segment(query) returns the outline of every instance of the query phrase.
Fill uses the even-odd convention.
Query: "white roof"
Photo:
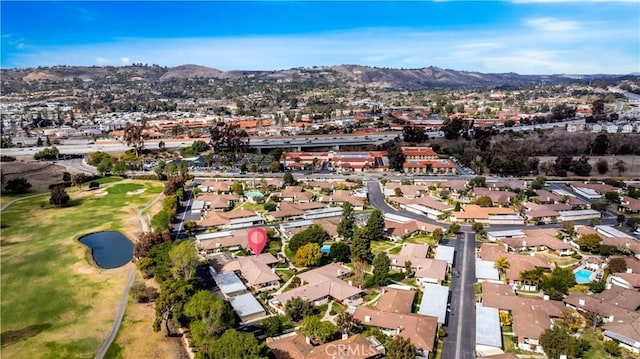
[[[526,236],[524,232],[518,229],[516,230],[492,231],[487,232],[488,237],[499,238],[506,237],[504,238],[513,237],[519,237]]]
[[[216,232],[201,234],[196,235],[196,240],[199,241],[210,239],[218,238],[227,237],[232,235],[232,232],[228,231],[222,231],[220,232]]]
[[[585,210],[574,210],[560,211],[557,213],[561,216],[570,216],[589,215],[594,215],[599,214],[601,213],[595,210],[587,209]]]
[[[455,248],[450,246],[438,245],[436,249],[435,256],[433,258],[447,261],[448,264],[453,264],[455,251]]]
[[[477,258],[475,264],[476,279],[481,279],[494,280],[499,281],[499,275],[498,271],[495,267],[494,261],[488,261]]]
[[[265,310],[255,297],[251,293],[247,293],[236,296],[230,298],[229,301],[234,310],[238,315],[241,318],[261,313],[265,313]]]
[[[630,238],[632,239],[635,238],[631,236],[626,233],[619,230],[613,227],[606,225],[596,225],[595,227],[596,231],[597,231],[603,234],[608,237]]]
[[[384,215],[384,219],[399,223],[404,223],[412,221],[414,219],[410,219],[410,218],[398,215],[389,213],[385,213]]]
[[[524,218],[522,216],[518,215],[505,215],[495,214],[493,215],[489,215],[488,218],[491,219],[505,219],[520,220],[524,220]]]
[[[502,335],[500,326],[499,311],[497,308],[483,307],[481,303],[476,303],[476,345],[492,346],[493,347],[502,348]]]
[[[570,192],[560,189],[554,189],[553,188],[552,193],[556,194],[560,196],[563,196],[576,197],[575,195]]]
[[[438,323],[444,324],[446,319],[446,312],[449,294],[449,288],[447,287],[428,283],[424,285],[424,289],[419,311],[418,314],[436,317],[438,318]]]
[[[281,229],[284,229],[302,227],[311,226],[314,222],[310,220],[301,220],[303,221],[288,222],[284,222],[279,225]]]
[[[224,294],[237,292],[239,291],[246,290],[245,286],[237,275],[233,272],[225,272],[212,277],[217,285]]]
[[[200,210],[204,208],[205,202],[203,201],[196,200],[192,202],[191,209],[194,210]]]
[[[442,214],[443,213],[437,210],[433,209],[432,209],[422,205],[416,204],[409,204],[405,207],[412,209],[428,214],[435,215],[433,216],[438,216]]]

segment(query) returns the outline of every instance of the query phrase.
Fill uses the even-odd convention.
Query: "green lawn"
[[[428,235],[423,234],[419,234],[419,235],[414,236],[407,239],[403,242],[409,243],[426,244],[433,246],[436,244],[435,239],[432,237]]]
[[[517,339],[515,336],[509,335],[503,335],[503,341],[504,351],[508,353],[514,353],[518,351],[517,343]]]
[[[2,225],[0,247],[0,260],[2,264],[0,283],[2,290],[0,319],[2,334],[1,358],[77,358],[94,356],[111,325],[130,265],[124,269],[102,270],[90,264],[90,251],[77,240],[81,235],[102,230],[114,230],[121,231],[131,237],[139,228],[135,213],[152,200],[162,189],[159,183],[127,183],[110,184],[106,195],[100,196],[85,190],[80,195],[74,187],[67,190],[71,197],[71,206],[63,208],[51,208],[48,203],[48,195],[18,201],[2,212]],[[147,189],[143,193],[135,195],[126,193],[140,189]]]
[[[396,245],[395,243],[387,241],[371,241],[371,250],[374,255],[382,251],[384,251]]]

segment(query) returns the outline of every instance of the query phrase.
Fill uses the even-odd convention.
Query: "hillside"
[[[462,71],[432,67],[413,69],[383,68],[355,65],[343,65],[328,67],[298,68],[274,71],[225,71],[203,66],[189,64],[170,68],[157,66],[135,65],[120,67],[68,66],[43,67],[27,69],[1,69],[3,87],[9,84],[42,81],[53,81],[62,82],[78,80],[142,81],[154,82],[176,79],[211,78],[218,79],[233,79],[244,78],[250,81],[254,80],[306,81],[310,79],[329,78],[345,81],[351,85],[406,90],[420,90],[436,88],[468,87],[518,86],[542,83],[550,84],[575,82],[623,77],[623,75],[522,75],[514,73],[486,73]]]

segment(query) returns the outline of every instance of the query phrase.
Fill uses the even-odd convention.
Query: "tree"
[[[373,279],[376,284],[383,286],[387,284],[388,280],[389,273],[391,261],[387,255],[383,250],[376,257],[373,262]]]
[[[604,174],[608,172],[608,162],[604,159],[598,159],[596,162],[596,168],[599,174]]]
[[[435,240],[437,244],[440,244],[444,238],[444,233],[442,229],[443,228],[437,227],[439,228],[434,229],[432,233],[432,235]]]
[[[385,237],[385,232],[384,217],[381,211],[376,209],[371,214],[366,224],[365,229],[365,234],[366,238],[370,241],[375,240],[383,240]]]
[[[519,276],[519,281],[523,284],[529,286],[534,286],[537,288],[541,283],[544,277],[544,273],[543,269],[539,268],[534,268],[536,269],[520,271]]]
[[[269,171],[272,172],[280,172],[282,168],[280,162],[276,161],[272,161],[269,165]]]
[[[79,187],[77,188],[81,190],[81,188],[82,184],[86,181],[86,177],[85,174],[81,173],[78,173],[73,175],[71,181],[73,185]]]
[[[428,136],[425,131],[424,127],[410,126],[405,126],[403,129],[403,139],[405,142],[420,143],[428,139]]]
[[[593,155],[602,156],[607,152],[609,144],[609,140],[606,134],[599,134],[595,139],[592,145],[592,151]]]
[[[126,145],[133,148],[135,152],[136,157],[139,157],[141,151],[144,147],[144,143],[143,132],[146,126],[146,120],[144,119],[137,123],[131,123],[127,122],[124,129],[123,139]]]
[[[618,357],[622,355],[622,351],[620,347],[618,342],[614,340],[607,340],[603,342],[605,350],[605,351],[615,357]]]
[[[250,333],[245,333],[239,332],[233,329],[229,329],[217,340],[214,341],[207,355],[202,357],[213,359],[228,359],[232,358],[255,359],[268,359],[268,350],[265,343],[261,343]]]
[[[34,159],[37,160],[57,160],[59,155],[59,150],[54,146],[50,148],[46,148],[34,154]]]
[[[353,326],[353,317],[350,313],[346,312],[342,312],[337,315],[335,319],[336,325],[340,333],[348,335],[350,332]]]
[[[482,223],[478,222],[474,222],[472,225],[472,230],[477,233],[482,232],[484,229],[484,227]]]
[[[288,318],[293,321],[297,322],[303,318],[309,316],[313,314],[313,307],[304,299],[300,297],[294,297],[285,302],[285,313]]]
[[[613,167],[617,170],[619,175],[625,172],[626,172],[627,169],[625,161],[619,160],[614,163]]]
[[[487,196],[481,196],[477,198],[476,203],[478,205],[481,207],[489,207],[493,206],[493,204],[491,198]]]
[[[199,260],[196,246],[192,240],[190,240],[181,242],[171,249],[169,255],[172,267],[172,273],[176,279],[187,280],[191,279],[195,272]]]
[[[609,204],[616,204],[620,203],[620,196],[618,192],[614,191],[609,191],[611,192],[606,192],[604,197]]]
[[[304,230],[293,235],[289,241],[288,245],[291,252],[295,254],[299,248],[307,244],[311,243],[315,243],[320,246],[329,238],[328,234],[320,227],[314,224],[308,227]]]
[[[17,193],[24,193],[28,191],[32,186],[31,183],[29,183],[27,179],[23,177],[19,177],[17,178],[11,179],[6,182],[5,189],[7,191]]]
[[[599,293],[603,292],[606,288],[607,283],[603,280],[599,280],[601,281],[593,281],[588,283],[587,286],[588,286],[590,291],[594,293]]]
[[[283,327],[282,321],[280,316],[273,316],[262,319],[260,322],[265,335],[268,337],[273,337],[278,335],[282,333]]]
[[[225,151],[232,151],[236,156],[239,151],[245,152],[249,144],[249,137],[246,131],[238,124],[231,124],[221,122],[210,128],[210,144],[216,154],[217,153]]]
[[[353,284],[360,289],[364,282],[367,273],[366,273],[368,265],[366,261],[358,258],[352,259],[353,271]]]
[[[233,328],[236,322],[233,310],[229,303],[215,296],[212,292],[206,290],[202,290],[195,293],[184,306],[183,312],[192,322],[197,322],[195,329],[192,333],[202,339],[206,337],[218,337],[227,330]]]
[[[244,194],[244,190],[243,185],[241,182],[234,182],[231,186],[231,190],[232,192],[241,196]]]
[[[502,257],[497,258],[496,262],[494,264],[494,268],[496,268],[500,274],[505,274],[506,270],[510,268],[510,264],[506,257],[500,256]]]
[[[616,258],[611,258],[609,261],[609,269],[611,273],[622,273],[626,272],[627,268],[627,264],[625,258],[621,257],[614,257]]]
[[[602,242],[602,238],[597,234],[593,233],[594,234],[587,234],[581,235],[577,242],[581,250],[587,251],[593,253],[598,253]]]
[[[286,185],[295,185],[296,182],[291,172],[286,172],[283,176],[283,183]]]
[[[350,241],[353,239],[353,227],[354,225],[353,208],[350,202],[346,201],[342,206],[343,212],[342,218],[337,227],[337,233],[345,239],[345,240]]]
[[[60,207],[66,204],[70,200],[70,196],[66,192],[64,185],[55,185],[50,188],[50,198],[49,203],[56,206]]]
[[[389,345],[386,358],[393,359],[414,359],[416,356],[416,349],[409,339],[406,339],[400,335],[396,335],[393,339]]]
[[[271,201],[267,201],[263,206],[266,211],[275,211],[277,208],[277,206],[275,202]]]
[[[620,215],[617,215],[616,220],[618,226],[622,226],[622,225],[625,221],[626,217],[622,214],[618,214]]]
[[[408,260],[404,262],[404,278],[409,278],[413,276],[412,266],[412,262],[409,260]]]
[[[562,223],[562,228],[571,236],[573,236],[574,232],[574,227],[575,225],[573,221],[566,221]]]
[[[459,224],[455,223],[451,223],[449,226],[448,230],[447,232],[452,235],[453,235],[459,232],[461,227],[460,226]]]
[[[367,236],[365,229],[354,227],[354,236],[351,245],[351,254],[353,259],[362,260],[366,262],[370,260],[372,257],[370,246],[370,241]]]
[[[576,280],[571,268],[566,268],[556,267],[550,274],[544,278],[541,284],[541,288],[552,300],[561,300],[564,294],[572,287],[576,285]]]
[[[330,322],[326,321],[321,321],[318,316],[308,316],[303,319],[300,330],[301,333],[309,337],[322,343],[324,343],[328,341],[336,335],[338,331],[335,325]]]
[[[548,358],[551,359],[559,359],[561,355],[566,355],[572,359],[578,358],[581,356],[583,349],[578,339],[577,339],[569,332],[565,326],[557,324],[551,328],[546,330],[540,335],[539,342]]]
[[[351,253],[350,247],[346,244],[342,242],[337,242],[332,244],[330,250],[329,256],[336,262],[348,262],[350,257]]]
[[[486,187],[486,178],[482,176],[479,176],[475,177],[468,182],[469,186],[474,187]]]
[[[322,253],[320,250],[320,246],[316,243],[308,243],[301,247],[296,251],[294,261],[296,265],[302,267],[315,266],[319,264],[322,258]]]

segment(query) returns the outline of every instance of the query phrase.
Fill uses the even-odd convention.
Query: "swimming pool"
[[[582,284],[591,282],[590,278],[593,273],[591,271],[584,269],[580,269],[574,273],[576,280],[577,284]]]

